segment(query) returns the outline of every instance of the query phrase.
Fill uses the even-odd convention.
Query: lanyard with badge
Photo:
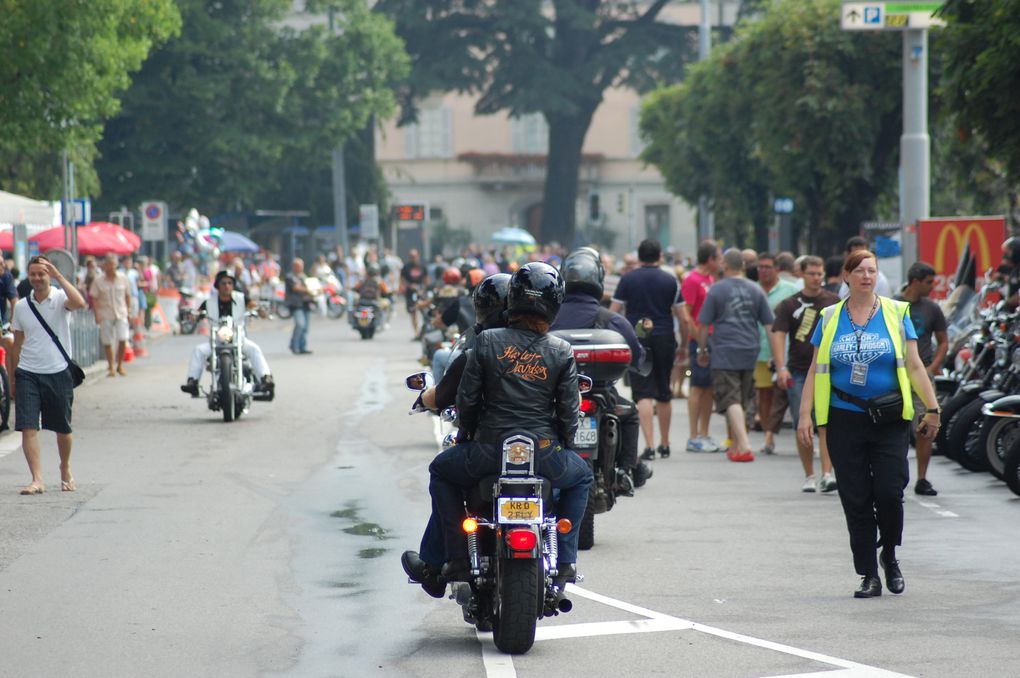
[[[863,335],[868,325],[876,313],[878,305],[878,300],[877,296],[867,319],[863,326],[858,326],[854,321],[850,312],[849,303],[845,304],[848,319],[855,336],[856,342],[856,352],[852,364],[850,383],[857,386],[866,386],[869,365],[862,360],[861,352]]]

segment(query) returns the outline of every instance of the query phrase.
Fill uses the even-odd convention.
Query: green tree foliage
[[[856,232],[860,222],[873,216],[876,203],[892,187],[898,155],[898,138],[901,130],[900,51],[898,35],[849,33],[839,29],[840,0],[771,0],[758,20],[742,25],[731,42],[717,49],[684,85],[649,102],[643,117],[643,130],[650,143],[646,158],[658,165],[674,190],[688,199],[705,192],[729,219],[751,219],[761,242],[762,210],[768,210],[768,195],[794,197],[809,248],[822,252],[836,250],[847,236]],[[697,172],[670,160],[675,155],[697,162]],[[728,227],[739,230],[739,222]]]
[[[68,2],[60,0],[0,0],[0,115],[0,186],[42,198],[59,198],[61,191],[60,155],[66,150],[78,167],[78,183],[84,194],[97,187],[92,165],[104,121],[117,113],[121,104],[120,96],[130,83],[129,74],[138,69],[152,48],[180,30],[180,18],[173,0],[90,0],[86,2]]]
[[[660,13],[669,0],[636,1],[630,0],[380,0],[375,8],[393,18],[412,58],[412,70],[404,93],[405,119],[414,119],[413,101],[436,90],[478,93],[477,114],[505,111],[513,115],[539,112],[546,118],[550,132],[541,229],[542,240],[573,243],[581,148],[593,116],[607,88],[623,84],[643,90],[661,82],[675,80],[696,49],[696,32],[660,20]]]
[[[948,25],[940,31],[937,44],[945,64],[939,92],[946,106],[954,115],[957,143],[965,158],[973,158],[978,164],[973,173],[977,184],[1003,196],[997,202],[1016,219],[1017,201],[1017,185],[1020,180],[1020,117],[1017,104],[1017,93],[1020,89],[1020,63],[1016,58],[1020,29],[1020,0],[998,0],[991,2],[968,0],[947,0],[941,12]]]
[[[369,11],[363,0],[334,1],[334,31],[322,24],[298,32],[279,24],[291,3],[287,0],[178,0],[184,24],[181,36],[154,53],[135,79],[122,114],[108,124],[99,167],[103,181],[103,206],[132,205],[149,196],[161,196],[180,209],[195,206],[209,212],[255,209],[312,209],[314,223],[333,222],[330,172],[331,150],[365,128],[373,116],[386,116],[395,109],[394,84],[406,74],[407,58],[387,19]],[[375,176],[371,158],[362,168],[349,168],[348,175]],[[356,211],[358,195],[349,200]]]

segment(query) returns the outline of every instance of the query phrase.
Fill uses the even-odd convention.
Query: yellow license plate
[[[542,507],[541,500],[536,498],[521,499],[517,498],[499,498],[499,523],[521,523],[536,524],[541,522]]]
[[[371,319],[366,317],[363,317],[358,320],[360,326],[365,327],[371,324]]]

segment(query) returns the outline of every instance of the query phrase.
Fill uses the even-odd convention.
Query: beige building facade
[[[476,97],[455,93],[438,93],[421,102],[418,123],[400,128],[391,120],[377,131],[376,155],[395,203],[427,203],[431,223],[444,222],[448,227],[469,232],[474,243],[485,244],[493,232],[507,226],[519,226],[538,236],[548,142],[548,127],[540,113],[513,118],[503,113],[479,117],[474,111]],[[697,240],[696,209],[668,192],[658,171],[639,160],[642,144],[638,133],[641,98],[634,90],[619,88],[607,90],[585,138],[576,205],[576,230],[580,238],[605,244],[609,232],[614,254],[633,250],[642,239],[652,237],[685,254],[693,254]],[[697,25],[701,14],[696,1],[669,6],[666,19],[680,25]],[[713,24],[734,22],[737,3],[709,3]]]

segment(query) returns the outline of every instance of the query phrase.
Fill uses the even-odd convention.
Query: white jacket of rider
[[[246,319],[246,308],[244,295],[240,292],[234,290],[231,294],[233,303],[232,308],[232,315],[235,326],[244,326]],[[210,297],[206,303],[206,314],[211,324],[215,325],[220,319],[219,299],[218,294]]]

